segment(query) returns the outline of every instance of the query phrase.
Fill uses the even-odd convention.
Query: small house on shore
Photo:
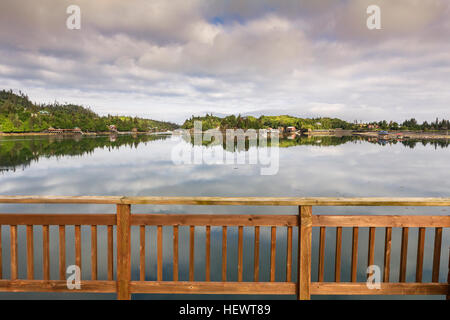
[[[286,128],[286,132],[289,133],[297,132],[296,131],[296,127],[294,126],[290,126]]]

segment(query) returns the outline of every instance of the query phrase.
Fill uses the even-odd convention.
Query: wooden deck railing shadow
[[[26,196],[0,196],[0,203],[14,203],[113,204],[117,206],[116,214],[32,214],[0,213],[0,292],[82,292],[117,293],[117,299],[130,299],[132,293],[221,294],[251,294],[296,295],[300,299],[310,299],[311,295],[445,295],[449,300],[449,282],[439,282],[441,267],[442,247],[447,250],[449,243],[443,243],[443,230],[450,227],[450,216],[386,215],[329,215],[313,214],[313,206],[450,206],[450,198],[230,198],[208,197],[48,197]],[[164,205],[239,205],[298,206],[298,215],[171,214],[131,214],[131,206],[141,204]],[[357,282],[359,228],[369,228],[367,265],[374,265],[376,227],[385,229],[383,277],[379,289],[370,289],[365,282]],[[90,280],[85,279],[87,272],[82,269],[81,289],[71,290],[67,287],[66,274],[67,251],[66,240],[66,226],[74,226],[74,265],[82,266],[81,226],[89,226],[91,231],[90,250]],[[211,227],[221,229],[222,242],[221,281],[211,281]],[[179,281],[179,258],[180,252],[179,227],[189,227],[189,281]],[[195,227],[205,228],[205,269],[204,281],[194,280],[196,237]],[[342,228],[352,228],[352,236],[350,282],[341,282],[342,238]],[[334,282],[324,282],[325,259],[325,244],[327,228],[336,228],[334,259]],[[237,282],[227,278],[227,248],[229,228],[237,228]],[[409,232],[410,228],[418,228],[418,238],[415,282],[406,282]],[[270,252],[269,281],[260,281],[261,231],[263,227],[270,228]],[[253,228],[253,281],[243,281],[244,257],[244,228]],[[402,228],[398,283],[390,280],[392,228]],[[423,274],[426,228],[434,228],[432,274],[432,282],[423,283]],[[154,226],[156,230],[156,274],[149,278],[146,269],[147,226]],[[276,281],[277,228],[286,228],[286,247],[284,269],[285,281]],[[163,227],[172,229],[172,276],[170,280],[163,278]],[[59,235],[58,244],[59,280],[50,278],[50,226],[57,226]],[[98,226],[106,226],[107,271],[105,279],[99,281]],[[131,280],[131,226],[139,228],[139,280]],[[10,250],[9,263],[10,279],[3,279],[2,245],[1,225],[9,225]],[[34,226],[42,226],[42,279],[35,279]],[[319,278],[313,282],[311,277],[312,259],[312,228],[319,228],[319,243],[317,273]],[[26,261],[19,261],[18,248],[18,226],[26,226]],[[19,279],[19,263],[26,264],[26,279]],[[293,248],[293,234],[298,229],[297,252]],[[116,252],[116,273],[114,273],[114,252]],[[114,246],[114,232],[116,237],[116,246]],[[297,282],[293,281],[295,271]]]

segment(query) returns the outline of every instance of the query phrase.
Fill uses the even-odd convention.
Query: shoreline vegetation
[[[449,139],[450,120],[438,119],[432,122],[425,121],[420,124],[413,118],[399,123],[385,120],[365,123],[356,121],[350,122],[336,118],[323,117],[311,118],[303,118],[286,115],[260,117],[235,115],[220,117],[209,114],[202,116],[193,116],[181,125],[169,122],[126,116],[100,116],[88,108],[72,104],[60,104],[56,102],[52,104],[36,104],[31,102],[23,92],[15,93],[11,90],[0,90],[0,136],[10,136],[21,135],[25,136],[42,135],[85,135],[169,133],[178,128],[193,130],[195,121],[202,121],[202,131],[213,129],[225,130],[230,129],[266,129],[270,132],[276,131],[285,136],[293,135],[340,136],[346,136],[355,135],[370,138],[395,139]]]

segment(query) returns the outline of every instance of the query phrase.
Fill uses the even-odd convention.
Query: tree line
[[[57,129],[72,129],[77,127],[86,132],[103,132],[109,130],[108,126],[115,125],[118,131],[130,131],[134,128],[141,132],[153,130],[173,130],[179,127],[177,124],[136,117],[106,115],[108,116],[100,116],[88,108],[73,104],[62,104],[55,102],[52,104],[37,104],[33,103],[29,100],[28,96],[21,92],[17,94],[12,91],[1,90],[0,93],[0,132],[41,132],[46,130],[51,127]]]
[[[327,130],[331,129],[358,130],[413,130],[415,131],[446,130],[450,129],[450,121],[443,119],[430,122],[424,121],[420,125],[416,119],[405,120],[401,123],[383,120],[378,122],[360,123],[356,121],[352,123],[336,118],[323,117],[311,118],[301,118],[287,115],[273,116],[261,116],[257,118],[252,116],[231,115],[222,118],[211,114],[207,114],[204,116],[193,116],[185,121],[181,128],[188,129],[194,128],[194,121],[202,121],[202,129],[205,130],[216,128],[225,129],[233,128],[244,129],[252,129],[283,128],[292,127],[303,130]]]

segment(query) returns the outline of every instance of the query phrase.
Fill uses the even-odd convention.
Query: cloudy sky
[[[349,120],[402,120],[413,116],[422,121],[450,116],[450,0],[273,0],[95,0],[0,0],[0,88],[22,90],[35,102],[72,102],[82,104],[101,114],[127,114],[180,122],[189,115],[210,112],[218,114],[290,114],[300,116],[334,116]],[[70,30],[66,27],[67,7],[73,4],[81,8],[81,30]],[[366,25],[368,5],[377,4],[381,10],[381,30],[369,30]]]

